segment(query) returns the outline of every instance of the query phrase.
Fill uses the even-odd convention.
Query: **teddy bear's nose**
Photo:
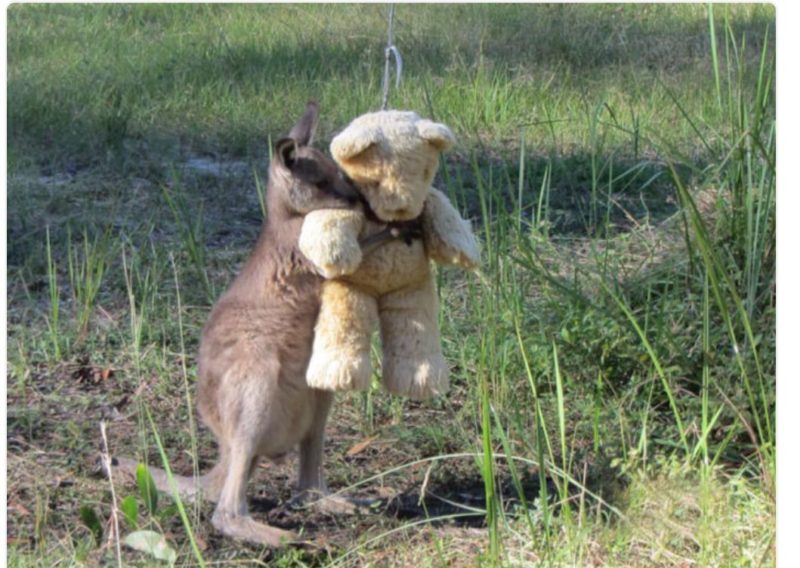
[[[398,190],[392,191],[386,188],[386,197],[378,208],[382,211],[375,210],[385,220],[396,220],[400,221],[413,219],[421,213],[423,202],[412,195],[399,191],[399,189],[406,189],[398,185]]]

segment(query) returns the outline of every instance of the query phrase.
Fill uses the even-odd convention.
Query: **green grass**
[[[444,351],[454,370],[449,397],[419,405],[374,391],[339,397],[330,426],[326,465],[331,488],[381,496],[388,504],[365,517],[343,521],[286,510],[293,464],[258,469],[252,491],[257,516],[327,540],[326,549],[271,552],[215,536],[207,503],[165,508],[152,525],[178,553],[178,565],[253,560],[280,566],[385,564],[460,565],[775,565],[775,146],[774,9],[764,5],[397,5],[395,39],[404,59],[403,79],[389,103],[446,122],[459,140],[443,163],[437,183],[473,222],[484,247],[480,272],[438,271]],[[108,482],[93,474],[100,420],[106,421],[111,453],[140,455],[182,474],[208,470],[215,456],[211,436],[195,422],[192,399],[198,339],[212,302],[230,281],[251,248],[261,223],[268,143],[284,134],[310,97],[322,106],[321,147],[352,118],[380,105],[387,8],[382,5],[15,5],[8,10],[8,437],[9,565],[116,564],[114,546],[105,546],[112,503]],[[123,547],[123,565],[156,562]],[[120,500],[133,492],[115,479]],[[141,528],[122,522],[122,536]],[[367,440],[355,457],[346,452]]]

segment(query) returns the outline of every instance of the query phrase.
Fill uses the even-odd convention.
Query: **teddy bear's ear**
[[[333,156],[338,162],[349,161],[354,159],[380,140],[381,133],[379,129],[375,128],[356,127],[351,125],[332,140],[330,149]]]
[[[429,120],[422,120],[417,123],[417,130],[420,136],[432,144],[438,151],[445,151],[455,144],[455,136],[448,127],[440,123],[436,123]]]

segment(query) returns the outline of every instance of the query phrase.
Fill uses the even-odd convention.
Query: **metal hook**
[[[390,65],[392,56],[394,56],[396,71],[395,89],[399,88],[402,72],[402,57],[393,40],[394,32],[394,15],[395,5],[391,3],[389,15],[389,25],[387,46],[385,50],[385,63],[383,83],[383,97],[381,109],[385,111],[388,107],[389,87]]]

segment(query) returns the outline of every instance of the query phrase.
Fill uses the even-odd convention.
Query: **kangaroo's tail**
[[[225,471],[222,463],[218,463],[212,470],[201,476],[197,477],[193,476],[169,475],[162,469],[150,466],[147,468],[158,491],[172,495],[176,489],[181,498],[188,498],[192,499],[201,496],[204,500],[217,501]],[[121,456],[112,458],[111,463],[112,475],[116,482],[121,476],[126,481],[135,482],[137,469],[141,461]]]

